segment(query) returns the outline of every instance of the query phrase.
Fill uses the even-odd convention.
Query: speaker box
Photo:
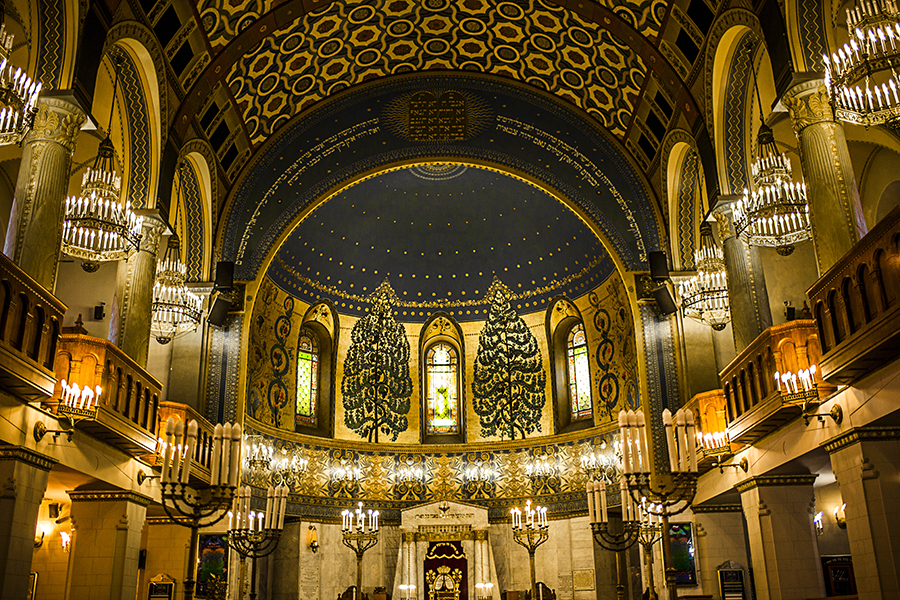
[[[214,284],[214,290],[229,291],[233,288],[234,262],[228,261],[217,262],[215,279]]]
[[[650,267],[651,277],[654,282],[662,282],[669,278],[669,271],[666,253],[659,251],[653,251],[648,253]]]
[[[221,326],[225,323],[231,304],[230,297],[219,294],[214,296],[207,317],[207,322],[215,326]]]
[[[678,310],[673,298],[667,286],[661,286],[653,290],[652,294],[656,302],[658,308],[663,316],[667,316],[674,313]]]

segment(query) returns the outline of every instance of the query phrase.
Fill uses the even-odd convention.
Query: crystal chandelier
[[[108,125],[106,137],[101,141],[92,167],[88,167],[84,176],[80,195],[66,200],[62,237],[62,252],[74,258],[82,259],[81,266],[87,272],[96,272],[102,262],[122,260],[139,247],[142,233],[143,217],[136,216],[127,202],[120,201],[121,179],[115,171],[114,149],[110,138]],[[115,102],[118,78],[116,75],[110,111],[110,126]]]
[[[684,315],[710,326],[716,331],[722,331],[730,320],[729,299],[727,285],[727,277],[722,250],[716,245],[710,224],[706,221],[700,227],[700,245],[694,256],[698,273],[687,281],[679,283],[679,295],[682,300]]]
[[[36,103],[41,87],[40,82],[32,80],[25,72],[11,64],[9,60],[13,43],[13,34],[7,32],[4,22],[0,27],[0,108],[0,145],[20,144],[32,127],[37,110]]]
[[[900,65],[900,54],[897,47],[900,42],[900,14],[895,0],[863,0],[853,7],[846,10],[846,23],[851,39],[830,56],[822,55],[825,66],[825,82],[836,118],[865,126],[884,125],[895,127],[900,123],[900,98],[898,94],[900,80],[895,69]]]
[[[186,267],[179,258],[179,243],[177,237],[173,235],[169,239],[165,256],[157,265],[156,282],[153,289],[153,299],[151,313],[151,332],[160,344],[164,344],[181,335],[195,331],[201,319],[201,311],[202,299],[188,290],[185,284]]]

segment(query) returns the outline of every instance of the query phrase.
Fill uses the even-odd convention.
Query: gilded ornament
[[[717,211],[712,214],[716,220],[717,228],[720,240],[724,240],[735,236],[736,234],[733,228],[730,220],[728,216],[722,212]]]

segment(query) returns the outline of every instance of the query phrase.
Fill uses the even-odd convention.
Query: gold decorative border
[[[820,447],[824,449],[830,454],[857,443],[865,441],[891,441],[900,439],[900,427],[861,427],[851,429],[840,434],[820,444]]]
[[[100,502],[125,501],[131,502],[146,507],[152,502],[152,498],[132,491],[73,491],[66,491],[72,502]]]
[[[741,504],[720,504],[718,505],[692,506],[692,510],[694,514],[732,513],[740,513],[743,509]]]
[[[41,469],[49,472],[58,461],[54,459],[36,452],[30,449],[20,446],[13,446],[9,447],[0,447],[0,461],[19,461]]]
[[[735,485],[734,489],[740,493],[756,488],[762,487],[812,485],[818,476],[817,474],[798,474],[796,475],[770,475],[753,477]]]

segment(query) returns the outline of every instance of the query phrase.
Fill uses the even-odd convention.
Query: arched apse
[[[707,63],[713,66],[708,72],[708,89],[712,106],[717,163],[721,189],[724,193],[739,194],[751,186],[748,164],[751,156],[761,116],[766,119],[775,98],[772,71],[756,17],[741,10],[727,12],[718,22],[713,35],[718,37],[718,44],[708,46],[715,49],[714,58]],[[754,82],[758,85],[762,104],[758,101]]]
[[[702,165],[692,137],[689,133],[683,130],[674,130],[667,135],[663,145],[663,153],[665,169],[662,179],[662,197],[666,200],[668,207],[667,213],[672,266],[676,270],[689,270],[694,268],[694,252],[699,235],[699,225],[705,212],[706,206],[703,184]]]

